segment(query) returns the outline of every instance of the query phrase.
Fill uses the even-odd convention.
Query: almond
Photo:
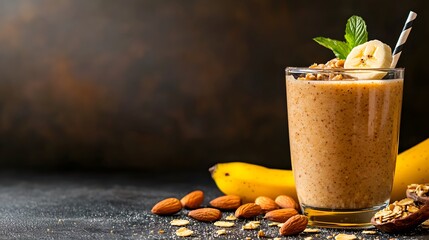
[[[282,226],[279,230],[280,235],[285,236],[294,235],[299,233],[305,230],[307,226],[308,222],[308,218],[306,216],[302,215],[295,215],[287,220]]]
[[[240,206],[235,212],[235,216],[238,218],[251,218],[260,215],[262,212],[262,210],[260,206],[254,203],[248,203]]]
[[[210,205],[216,208],[224,210],[236,210],[241,204],[241,199],[239,196],[231,195],[226,195],[213,199],[214,200],[210,201]]]
[[[286,208],[282,209],[279,209],[270,211],[265,214],[264,218],[267,219],[271,221],[284,223],[285,222],[290,218],[293,216],[297,215],[299,213],[293,208]]]
[[[202,208],[194,210],[193,210],[188,213],[188,216],[195,219],[199,221],[209,222],[218,220],[222,217],[222,213],[217,209],[213,208]]]
[[[194,191],[189,193],[180,200],[181,203],[183,207],[190,209],[195,209],[199,207],[202,203],[204,199],[204,194],[202,191],[198,190]]]
[[[182,209],[182,205],[180,201],[176,198],[168,198],[161,201],[154,205],[151,211],[153,213],[159,215],[171,215],[178,212]]]
[[[279,207],[275,202],[274,200],[268,197],[264,196],[260,196],[255,199],[255,204],[259,205],[261,208],[263,212],[268,212],[279,208]]]
[[[294,199],[286,195],[280,195],[276,197],[275,202],[281,208],[294,208],[299,211],[299,206]]]

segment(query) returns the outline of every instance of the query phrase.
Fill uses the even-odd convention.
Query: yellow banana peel
[[[406,197],[406,193],[407,185],[414,183],[429,183],[429,138],[420,143],[405,151],[399,154],[397,158],[396,165],[394,181],[393,187],[391,195],[391,201],[399,200]]]
[[[228,163],[218,163],[210,169],[211,175],[220,190],[227,195],[237,195],[241,197],[243,202],[252,202],[259,196],[266,196],[274,199],[277,195],[285,194],[297,199],[296,194],[294,178],[291,170],[284,170],[267,168],[262,166],[241,162],[230,162]]]
[[[240,196],[244,202],[253,202],[257,196],[265,196],[273,198],[279,195],[287,195],[292,197],[297,201],[294,178],[291,170],[285,170],[268,168],[258,165],[241,162],[231,162],[227,163],[218,163],[210,169],[211,175],[218,187],[224,194]],[[426,140],[407,150],[398,155],[396,166],[393,189],[391,195],[391,201],[393,201],[405,198],[405,192],[408,184],[415,183],[429,183],[429,139]]]

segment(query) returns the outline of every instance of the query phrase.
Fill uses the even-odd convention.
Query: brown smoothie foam
[[[332,209],[360,209],[373,207],[384,203],[389,200],[394,174],[398,146],[399,118],[401,110],[403,79],[387,80],[363,80],[321,81],[297,80],[289,75],[286,79],[288,118],[292,165],[300,203],[309,207]]]

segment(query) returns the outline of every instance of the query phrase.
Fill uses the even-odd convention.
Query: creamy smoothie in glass
[[[347,20],[344,41],[321,37],[313,38],[317,43],[333,51],[335,58],[324,64],[314,64],[307,68],[286,67],[286,85],[288,124],[292,166],[298,197],[302,211],[308,217],[309,225],[322,227],[345,228],[364,228],[372,226],[371,219],[374,214],[388,205],[392,188],[398,150],[399,126],[401,110],[404,75],[404,69],[395,67],[399,54],[392,55],[391,47],[378,40],[368,41],[368,34],[365,21],[360,16],[352,16]]]
[[[365,22],[360,16],[352,16],[347,20],[344,41],[321,37],[313,38],[316,42],[332,51],[336,57],[325,64],[314,64],[307,68],[286,67],[286,88],[288,121],[292,168],[295,180],[297,193],[302,211],[308,217],[309,225],[336,228],[361,228],[372,227],[371,219],[374,214],[388,205],[393,184],[398,148],[399,131],[404,75],[404,69],[395,67],[401,52],[404,41],[402,33],[393,55],[390,46],[378,40],[369,40]],[[408,33],[415,13],[411,12],[403,31]]]
[[[369,225],[369,221],[373,214],[388,204],[393,182],[398,145],[398,140],[403,84],[403,69],[377,69],[382,74],[386,74],[383,80],[361,79],[349,79],[333,80],[336,76],[363,75],[366,70],[293,68],[287,68],[286,75],[287,109],[292,164],[299,201],[303,211],[309,218],[310,225],[333,227],[364,227]],[[327,79],[316,80],[305,79],[310,73],[313,77],[324,73]]]

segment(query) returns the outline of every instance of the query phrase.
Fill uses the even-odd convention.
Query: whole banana
[[[396,167],[393,188],[391,195],[391,201],[399,200],[405,198],[406,196],[405,192],[408,184],[417,183],[421,184],[425,183],[429,183],[429,139],[427,139],[398,155],[396,163]]]
[[[294,178],[291,170],[284,170],[267,168],[262,166],[241,162],[231,162],[227,163],[218,163],[210,169],[211,175],[220,190],[227,195],[237,195],[241,197],[243,202],[252,202],[259,196],[266,196],[274,199],[276,196],[283,194],[290,196],[297,199],[296,194]]]
[[[237,195],[242,198],[244,202],[253,202],[257,196],[266,196],[274,198],[280,195],[287,195],[292,197],[297,201],[294,178],[291,170],[284,170],[267,168],[262,166],[241,162],[230,162],[228,163],[218,163],[210,169],[211,175],[220,190],[227,195]],[[391,201],[399,200],[405,197],[405,192],[408,184],[415,183],[429,183],[429,139],[426,140],[398,155],[396,166],[393,189],[391,195]]]

